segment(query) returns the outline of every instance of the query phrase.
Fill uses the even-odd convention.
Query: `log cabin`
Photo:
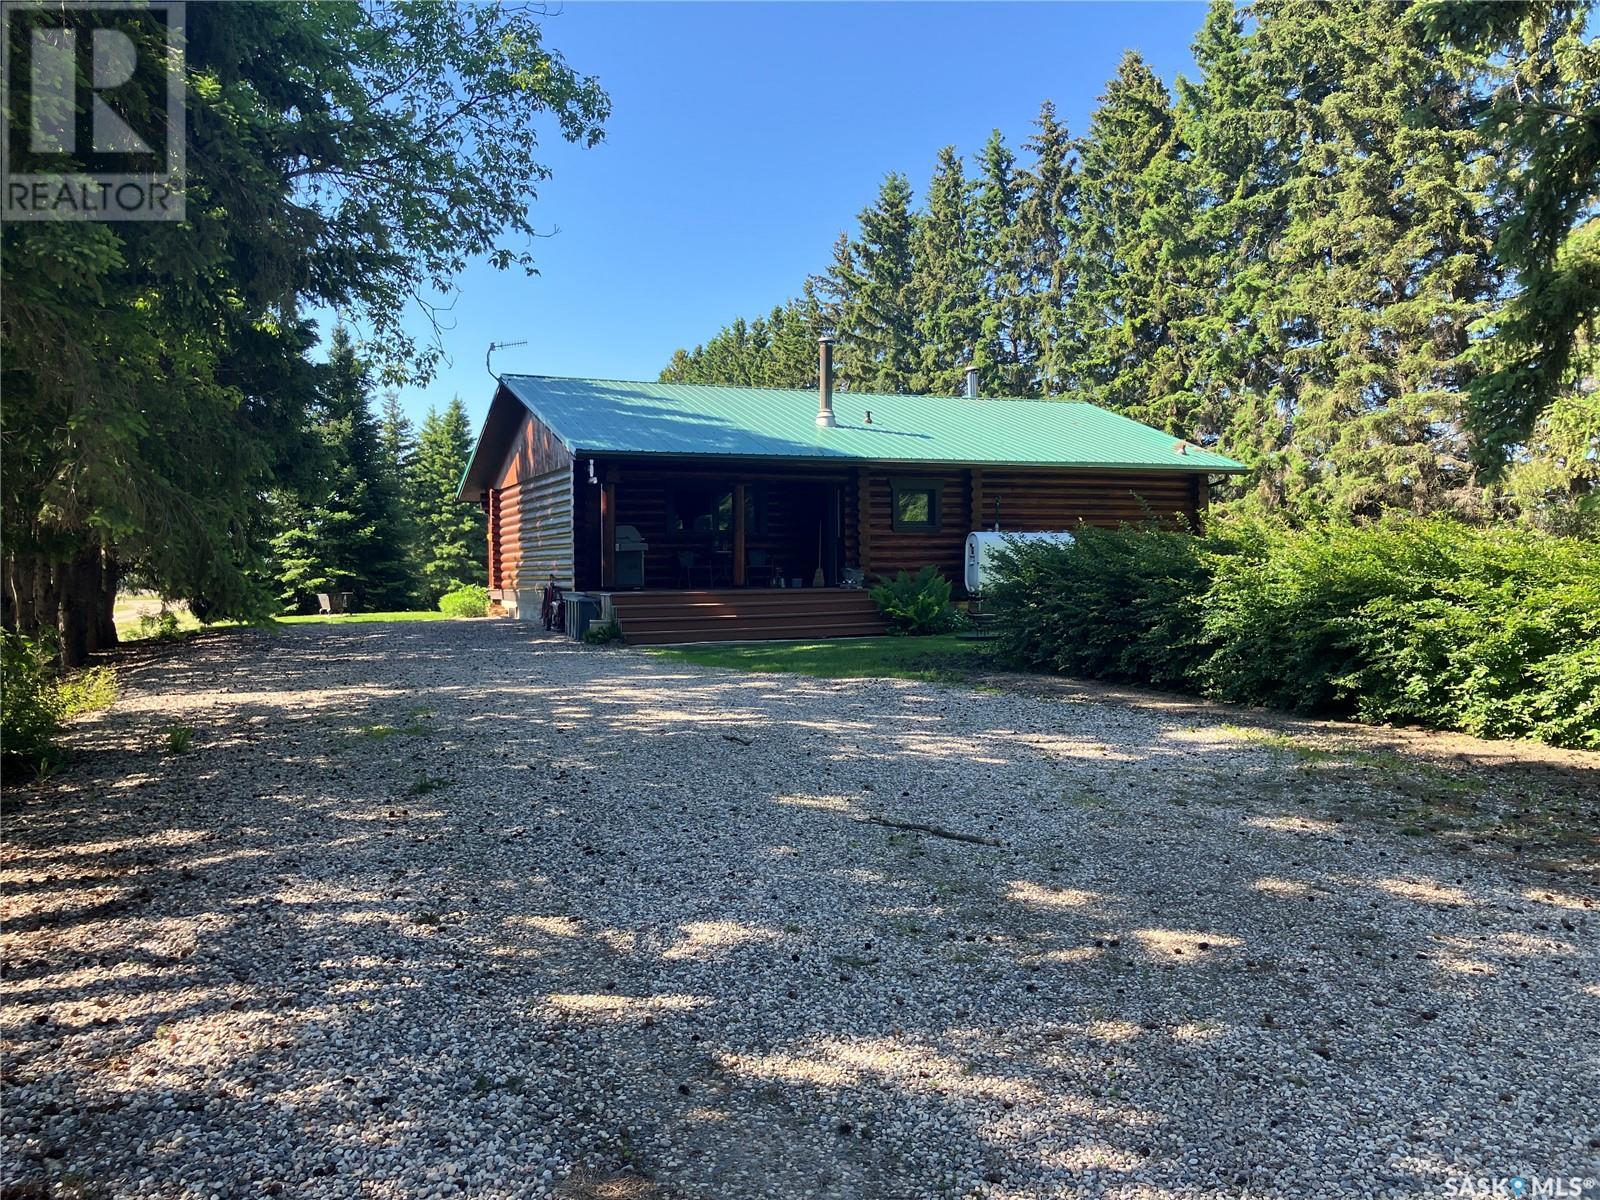
[[[1224,456],[1086,403],[982,397],[972,370],[963,397],[835,392],[829,341],[822,339],[818,390],[686,385],[506,374],[501,377],[458,494],[486,511],[489,585],[496,612],[537,620],[541,591],[552,580],[568,595],[569,611],[617,621],[627,642],[642,643],[860,636],[884,631],[863,583],[931,565],[947,576],[961,595],[966,541],[970,531],[1069,531],[1082,522],[1106,526],[1151,519],[1185,525],[1197,522],[1214,478],[1246,469]]]

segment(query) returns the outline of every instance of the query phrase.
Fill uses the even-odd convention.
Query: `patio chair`
[[[679,571],[678,581],[681,588],[694,588],[698,579],[703,580],[703,585],[707,587],[714,586],[712,579],[714,568],[709,564],[701,562],[699,554],[692,550],[682,550],[677,552]]]
[[[747,581],[750,586],[759,586],[771,588],[780,586],[782,575],[781,568],[771,560],[769,552],[762,550],[751,550],[747,557]]]

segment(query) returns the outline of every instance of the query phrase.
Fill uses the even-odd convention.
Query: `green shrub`
[[[953,628],[956,622],[955,612],[950,602],[951,584],[933,566],[926,566],[913,576],[904,571],[872,588],[870,594],[885,619],[891,632],[896,634],[921,635],[941,633]]]
[[[985,608],[999,619],[999,650],[1008,658],[1034,668],[1127,682],[1142,681],[1181,687],[1192,673],[1198,653],[1200,611],[1197,600],[1210,576],[1202,544],[1191,535],[1153,528],[1108,530],[1081,526],[1070,545],[1040,542],[1012,542],[998,554],[999,581],[985,592]]]
[[[583,633],[582,640],[586,645],[605,645],[621,640],[622,635],[619,623],[613,618],[604,623],[592,623]]]
[[[80,714],[109,707],[116,699],[117,687],[115,672],[109,667],[95,667],[62,677],[55,668],[55,646],[49,638],[29,639],[8,631],[0,640],[0,750],[7,770],[37,771],[54,765],[61,756],[54,742],[62,721]]]
[[[54,761],[57,756],[53,741],[61,722],[54,685],[51,648],[44,641],[34,641],[7,631],[0,640],[0,747],[6,769],[38,769]]]
[[[441,596],[438,605],[439,611],[451,617],[485,617],[488,610],[489,598],[487,589],[480,585],[463,585]]]
[[[163,609],[159,614],[145,614],[140,617],[135,637],[139,639],[151,639],[161,641],[170,641],[178,639],[181,635],[180,621],[176,614]]]
[[[1466,530],[1447,522],[1411,523],[1385,530],[1382,563],[1389,585],[1362,605],[1343,624],[1354,665],[1335,682],[1363,719],[1418,722],[1489,737],[1533,737],[1556,744],[1600,748],[1600,545],[1518,529]]]
[[[180,725],[169,729],[166,736],[166,748],[169,754],[179,755],[188,753],[191,749],[196,732],[194,728]]]
[[[1600,749],[1600,546],[1518,528],[1475,528],[1445,519],[1396,518],[1373,525],[1293,529],[1240,519],[1215,521],[1202,538],[1152,529],[1080,530],[1073,546],[1028,543],[1001,554],[999,583],[985,599],[1001,622],[1001,647],[1014,660],[1035,668],[1186,689],[1228,701],[1460,730],[1486,737],[1534,737],[1556,744]]]

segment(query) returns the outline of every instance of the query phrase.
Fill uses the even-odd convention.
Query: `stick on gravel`
[[[882,817],[873,816],[864,819],[863,823],[869,823],[896,829],[918,832],[951,840],[974,844],[999,847],[1002,843],[997,839],[951,830],[936,826],[922,823],[893,821]]]

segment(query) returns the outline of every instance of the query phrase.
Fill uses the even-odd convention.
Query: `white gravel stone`
[[[581,648],[503,621],[297,627],[128,653],[119,704],[76,727],[65,772],[6,794],[3,1172],[20,1195],[147,1197],[665,1196],[708,1197],[1406,1196],[1440,1192],[1451,1176],[1599,1175],[1600,961],[1593,886],[1348,819],[1280,751],[1216,735],[1214,715],[888,681],[831,681],[704,670],[634,652]],[[981,846],[863,822],[869,815],[999,839]],[[164,751],[172,724],[196,728],[190,754]]]

